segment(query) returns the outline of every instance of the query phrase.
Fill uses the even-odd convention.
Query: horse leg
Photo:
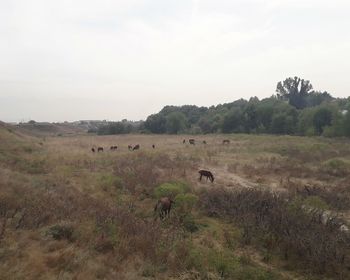
[[[202,176],[204,175],[200,174],[200,176],[199,180],[201,181],[202,180]]]

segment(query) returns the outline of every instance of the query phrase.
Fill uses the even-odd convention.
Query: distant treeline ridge
[[[256,133],[302,135],[322,135],[331,137],[336,136],[350,136],[350,98],[334,98],[328,92],[314,91],[309,81],[294,77],[278,83],[275,95],[261,100],[256,97],[252,97],[248,100],[240,99],[233,102],[209,107],[199,107],[194,105],[174,106],[166,106],[158,113],[148,116],[145,121],[135,122],[124,120],[120,122],[109,122],[90,132],[96,132],[101,135],[135,133],[176,134],[184,133],[195,134],[220,133]]]

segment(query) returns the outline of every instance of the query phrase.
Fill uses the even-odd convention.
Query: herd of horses
[[[104,150],[104,148],[102,147],[92,147],[91,150],[94,154],[97,150],[97,152],[103,152]],[[128,150],[132,151],[140,149],[140,145],[138,144],[134,146],[130,145],[128,145]],[[116,146],[110,146],[110,150],[112,151],[116,151],[118,148],[118,146],[114,145]],[[155,149],[155,145],[153,143],[152,148]]]
[[[131,151],[139,150],[140,149],[140,145],[138,144],[134,145],[136,146],[128,145],[128,150]],[[105,148],[101,147],[92,147],[91,150],[94,154],[97,150],[97,152],[103,152]],[[188,139],[188,143],[191,145],[195,145],[196,141],[195,139]],[[230,144],[230,140],[226,139],[225,138],[222,142],[223,145],[228,144]],[[115,146],[110,146],[110,150],[112,151],[116,151],[118,148],[118,146],[114,145]],[[205,139],[204,141],[203,139],[202,144],[206,145],[207,143]],[[152,144],[152,148],[154,149],[156,148],[155,144]],[[183,144],[186,144],[186,139],[183,139]]]
[[[169,216],[173,204],[176,202],[169,197],[161,197],[157,202],[154,208],[154,212],[158,212],[158,214],[161,220],[162,220]],[[200,176],[198,181],[202,181],[202,178],[205,177],[207,182],[209,180],[212,184],[214,181],[214,176],[212,172],[208,170],[199,170],[198,172]],[[132,145],[128,145],[128,150],[132,151],[139,150],[141,145],[137,144],[133,146]],[[99,152],[103,152],[105,148],[101,147],[95,147],[91,148],[92,153]],[[188,139],[188,143],[191,145],[195,145],[196,142],[195,139]],[[222,142],[223,145],[228,144],[230,144],[230,140],[226,139],[225,138]],[[110,147],[110,151],[114,151],[118,149],[118,146],[115,145]],[[204,140],[203,139],[202,144],[206,144],[208,143]],[[183,144],[185,144],[187,139],[183,139]],[[155,144],[152,144],[152,148],[155,149]]]
[[[195,145],[196,141],[195,139],[188,139],[189,144],[191,145]],[[228,139],[224,139],[222,142],[222,144],[230,144],[230,140]],[[202,140],[202,144],[207,144],[206,140]],[[186,144],[186,139],[183,139],[183,142],[181,143]]]

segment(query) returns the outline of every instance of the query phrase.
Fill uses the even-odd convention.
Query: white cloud
[[[2,0],[0,6],[0,119],[18,120],[27,115],[50,120],[63,120],[69,117],[49,100],[72,100],[70,119],[79,119],[86,115],[85,105],[93,118],[121,119],[125,117],[133,119],[144,117],[167,104],[194,103],[208,105],[255,95],[262,97],[271,95],[278,80],[290,75],[304,75],[313,82],[316,88],[325,89],[337,96],[349,95],[349,87],[346,82],[347,62],[350,56],[347,50],[350,43],[348,12],[350,5],[347,1],[299,0],[195,0],[191,1],[131,0],[126,1],[68,0],[59,1],[37,0]],[[43,105],[38,113],[39,108],[22,106],[18,111],[18,104],[30,98]],[[112,101],[113,106],[102,103],[101,98]]]

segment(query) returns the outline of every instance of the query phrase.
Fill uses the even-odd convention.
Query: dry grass
[[[164,183],[180,181],[189,186],[188,196],[181,199],[195,198],[205,189],[263,189],[290,193],[306,201],[310,201],[309,195],[303,192],[304,185],[316,186],[311,196],[320,197],[332,211],[347,210],[349,193],[348,188],[350,152],[348,140],[343,139],[333,140],[314,138],[237,135],[211,135],[199,136],[196,146],[181,143],[192,136],[140,135],[106,136],[80,135],[38,138],[26,135],[19,131],[0,127],[0,275],[5,279],[115,279],[118,275],[122,279],[190,279],[196,277],[211,279],[227,278],[242,279],[275,279],[292,278],[279,263],[261,265],[258,260],[251,261],[234,252],[246,250],[242,244],[244,227],[236,222],[227,224],[221,214],[215,218],[208,218],[206,213],[191,205],[179,204],[170,218],[163,222],[154,219],[153,207],[156,202],[154,191],[156,187]],[[216,178],[214,183],[197,181],[199,168],[212,170]],[[92,146],[102,146],[106,150],[102,153],[91,153]],[[140,144],[141,150],[132,152],[126,146]],[[344,195],[339,201],[333,190],[341,190]],[[222,146],[222,138],[230,138],[231,145]],[[118,145],[118,151],[110,151],[108,147]],[[257,245],[257,254],[266,257]],[[206,139],[207,145],[200,143]]]

